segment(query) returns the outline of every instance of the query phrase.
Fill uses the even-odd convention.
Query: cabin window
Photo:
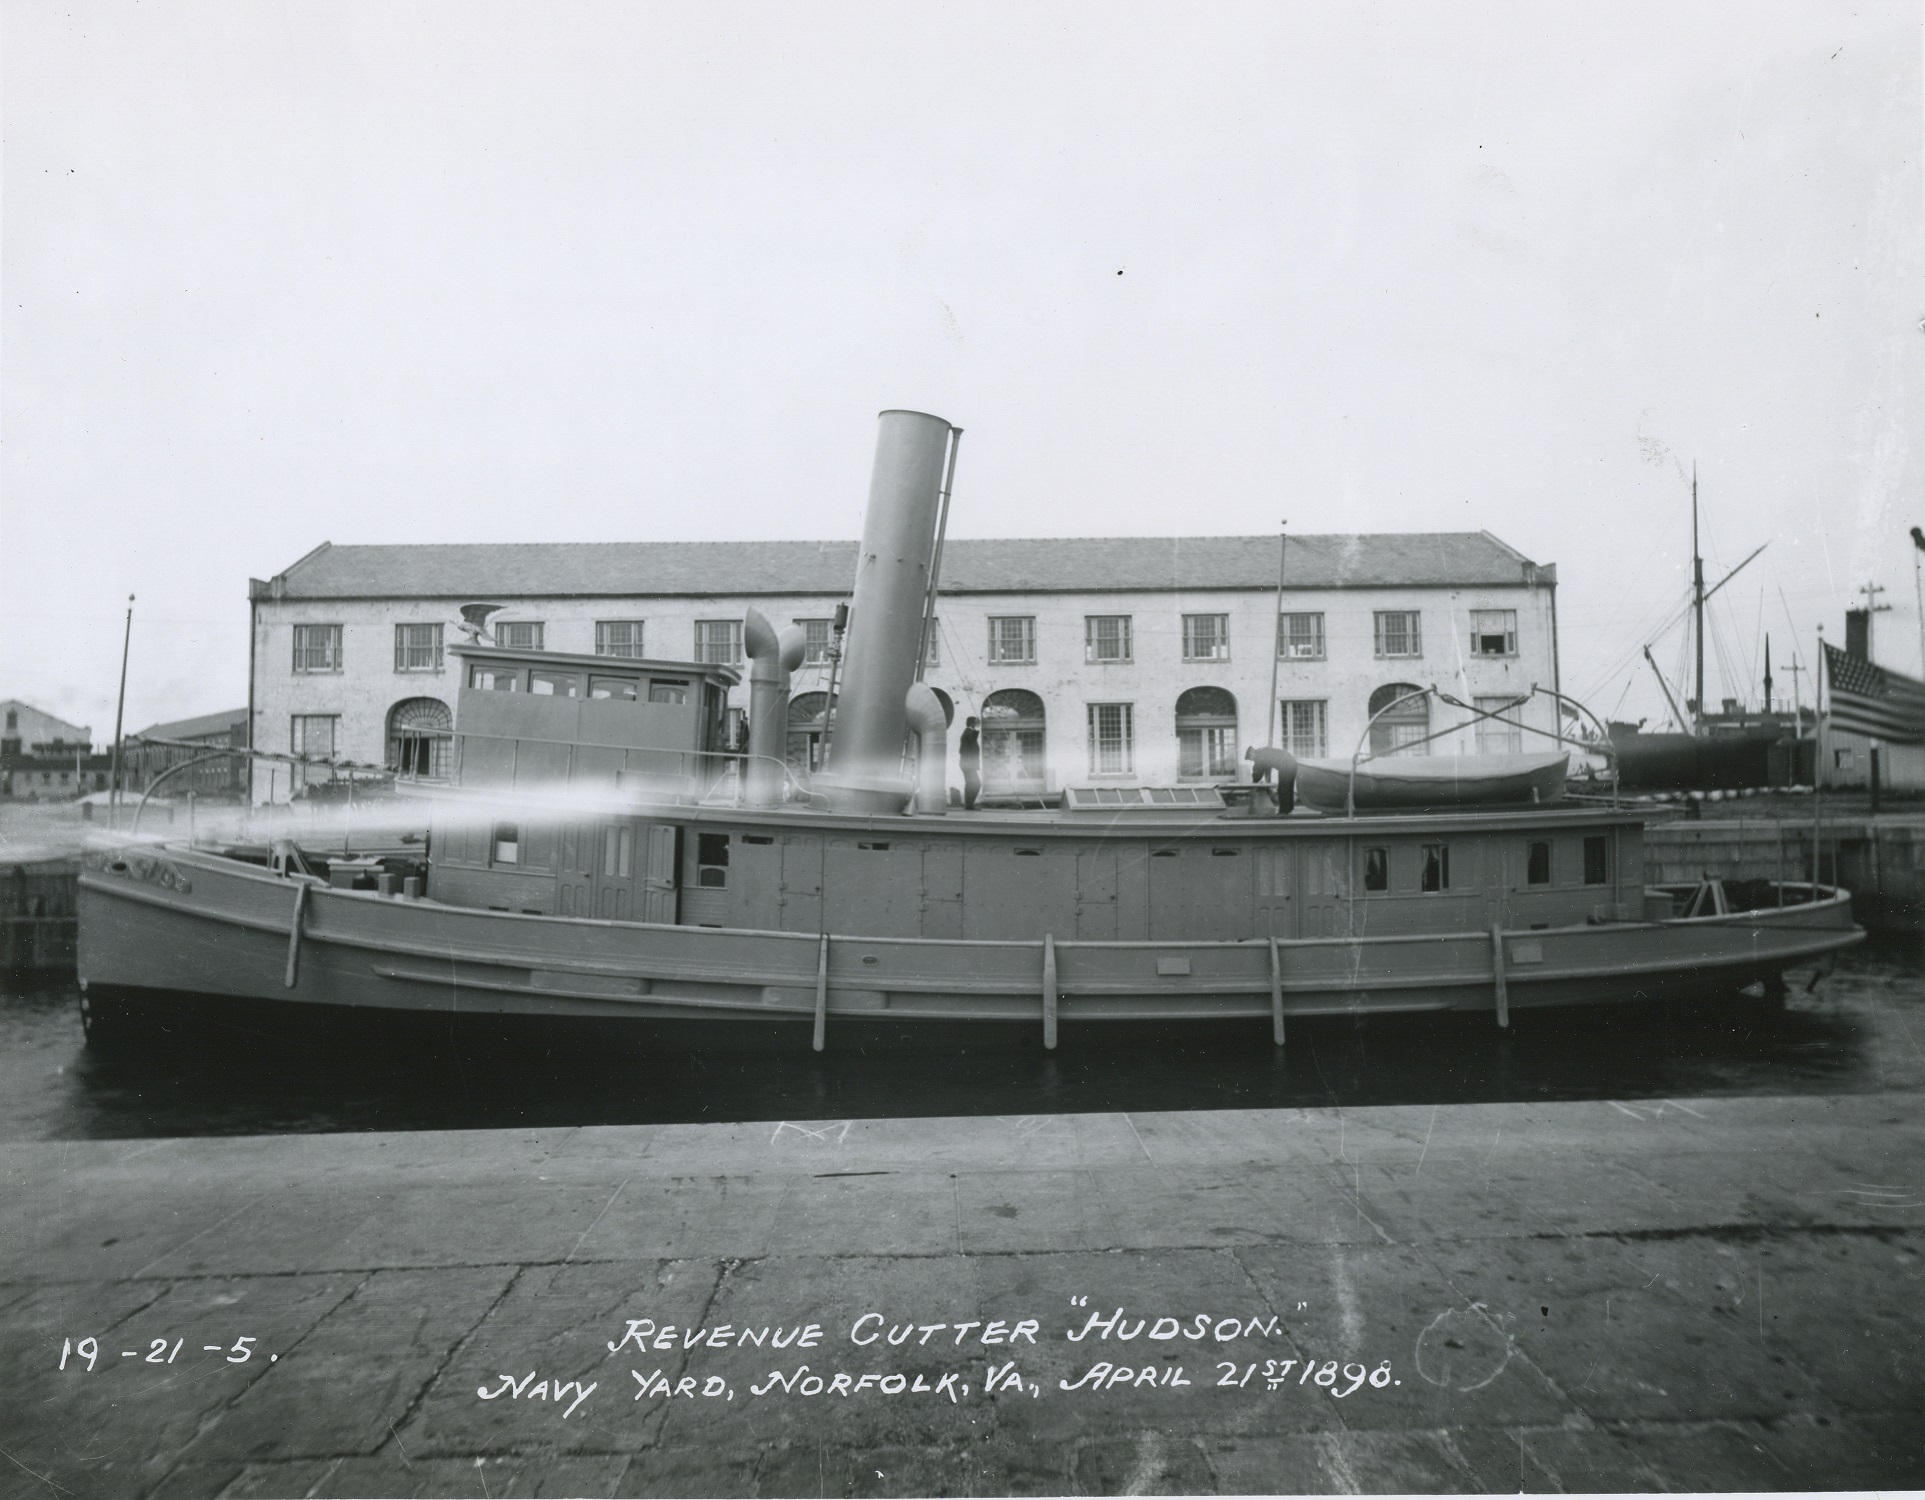
[[[1587,886],[1609,884],[1609,839],[1605,836],[1593,836],[1584,838],[1583,849],[1584,882]]]
[[[602,675],[592,675],[588,678],[590,699],[636,702],[638,697],[639,680],[632,678]]]
[[[1364,869],[1363,884],[1366,891],[1384,892],[1389,888],[1389,850],[1383,847],[1372,847],[1364,849]]]
[[[1551,884],[1551,847],[1548,842],[1534,841],[1529,844],[1527,856],[1527,884],[1534,886]]]
[[[534,669],[530,674],[531,692],[535,695],[577,698],[581,696],[581,679],[577,674]]]
[[[729,857],[729,835],[701,832],[698,836],[697,873],[697,885],[706,888],[726,888]]]
[[[1422,845],[1421,881],[1420,887],[1423,892],[1439,892],[1448,888],[1450,883],[1449,857],[1450,853],[1449,846],[1442,844]]]
[[[513,692],[520,691],[520,671],[476,664],[470,667],[469,686],[475,690]]]
[[[603,873],[605,878],[627,878],[631,876],[633,863],[633,841],[634,829],[631,825],[609,828],[606,833],[604,850]]]
[[[657,679],[649,681],[648,702],[660,704],[686,704],[689,700],[689,682],[685,680],[674,680]]]
[[[514,865],[520,863],[520,836],[519,825],[512,823],[496,823],[492,830],[492,863]]]

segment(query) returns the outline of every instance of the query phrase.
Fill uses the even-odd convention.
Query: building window
[[[1176,728],[1179,751],[1179,777],[1186,779],[1220,778],[1237,774],[1237,704],[1233,695],[1218,687],[1197,687],[1180,694],[1176,706]]]
[[[309,624],[293,626],[293,650],[292,671],[297,674],[341,672],[342,668],[342,626],[338,624]]]
[[[1035,664],[1035,617],[1023,616],[1019,617],[992,617],[988,619],[989,635],[989,661],[993,664]]]
[[[981,735],[983,790],[995,794],[1039,794],[1047,789],[1047,727],[1045,706],[1040,696],[1026,690],[1013,688],[994,691],[983,700]]]
[[[941,666],[939,645],[940,633],[940,620],[932,617],[929,622],[924,655],[924,669],[937,668]]]
[[[1183,654],[1186,661],[1229,661],[1228,614],[1187,614],[1182,617],[1183,639]]]
[[[807,618],[794,621],[804,630],[805,641],[804,666],[827,664],[832,641],[833,620],[829,618]]]
[[[1482,656],[1515,656],[1517,652],[1516,610],[1484,610],[1471,612],[1471,654]]]
[[[445,779],[449,775],[452,717],[446,705],[432,698],[414,698],[397,703],[388,715],[388,765],[402,776],[414,778]]]
[[[296,756],[332,757],[336,754],[339,715],[293,715],[291,719],[290,749]],[[323,764],[297,763],[292,769],[292,779],[296,788],[327,782],[332,779],[332,768]]]
[[[1370,753],[1374,756],[1404,753],[1427,754],[1429,727],[1429,699],[1415,684],[1392,683],[1375,690],[1368,701],[1367,712],[1374,721],[1370,727]]]
[[[491,840],[491,859],[494,864],[515,865],[520,862],[520,841],[518,824],[502,822],[493,825]]]
[[[701,663],[736,666],[742,662],[742,621],[737,619],[695,621],[695,659]]]
[[[544,622],[503,622],[495,624],[494,633],[498,646],[509,649],[539,651],[544,649]]]
[[[1107,664],[1128,663],[1132,660],[1131,641],[1131,616],[1088,616],[1086,620],[1086,662],[1093,664]]]
[[[1609,861],[1609,839],[1605,836],[1589,836],[1583,840],[1583,873],[1585,885],[1604,885],[1610,882]]]
[[[644,657],[644,621],[639,620],[596,621],[595,632],[595,655],[629,658]]]
[[[822,743],[826,733],[828,696],[825,691],[798,694],[789,701],[786,754],[789,764],[798,770],[812,773],[820,769],[822,758]]]
[[[1297,757],[1321,758],[1327,755],[1327,705],[1325,700],[1283,700],[1280,704],[1284,748]]]
[[[1548,842],[1534,841],[1528,845],[1527,858],[1527,884],[1533,886],[1547,885],[1551,883],[1551,846]]]
[[[1375,653],[1376,657],[1418,657],[1422,655],[1420,628],[1420,613],[1416,611],[1379,611],[1374,613],[1374,633]]]
[[[1440,892],[1449,888],[1450,882],[1450,850],[1447,844],[1428,844],[1421,847],[1421,878],[1420,887],[1423,892]]]
[[[1125,775],[1133,773],[1133,706],[1128,703],[1092,703],[1087,706],[1091,775]]]
[[[1515,718],[1505,717],[1500,719],[1481,718],[1476,721],[1476,747],[1479,754],[1518,754],[1523,750],[1523,729]],[[1475,709],[1485,714],[1517,709],[1519,701],[1513,696],[1478,697],[1473,700]]]
[[[1369,847],[1364,850],[1363,886],[1367,892],[1383,892],[1388,890],[1388,849],[1384,847]]]
[[[441,672],[443,663],[443,627],[439,624],[400,624],[395,627],[395,672]]]
[[[1322,659],[1325,655],[1324,616],[1322,612],[1288,613],[1280,615],[1278,637],[1280,655],[1291,659]]]

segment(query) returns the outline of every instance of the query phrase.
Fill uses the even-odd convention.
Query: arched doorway
[[[1178,773],[1180,779],[1195,780],[1234,777],[1237,772],[1237,704],[1233,695],[1221,687],[1208,686],[1188,689],[1177,699],[1175,720],[1179,754]]]
[[[1393,683],[1381,687],[1372,693],[1368,702],[1368,713],[1373,717],[1400,699],[1406,700],[1372,724],[1370,731],[1370,753],[1374,756],[1397,754],[1428,754],[1428,744],[1421,743],[1430,732],[1429,700],[1415,684]]]
[[[981,741],[985,793],[1039,793],[1046,790],[1046,719],[1044,703],[1035,693],[1020,689],[1005,689],[992,693],[983,701]]]
[[[826,724],[827,694],[824,690],[795,695],[789,702],[786,757],[792,769],[804,773],[812,773],[820,768]]]
[[[449,776],[452,716],[446,705],[433,698],[414,698],[399,702],[388,712],[387,723],[387,764],[401,776],[428,779],[445,779]]]

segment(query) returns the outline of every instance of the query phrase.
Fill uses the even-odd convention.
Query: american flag
[[[1827,644],[1824,648],[1825,665],[1830,688],[1829,718],[1831,726],[1891,743],[1925,743],[1925,685]]]

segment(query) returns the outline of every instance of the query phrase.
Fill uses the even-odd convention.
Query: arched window
[[[1419,744],[1430,732],[1429,700],[1415,684],[1393,683],[1380,687],[1372,693],[1368,703],[1368,713],[1373,717],[1394,703],[1398,705],[1372,723],[1370,734],[1370,753],[1375,756],[1398,754],[1428,754],[1428,743]]]
[[[791,767],[800,772],[814,772],[821,767],[823,740],[826,728],[827,692],[815,691],[794,696],[789,703],[786,757]]]
[[[1037,793],[1046,790],[1046,720],[1044,703],[1035,693],[1020,689],[1004,689],[990,694],[983,702],[981,734],[984,791],[994,793]]]
[[[398,703],[390,710],[387,720],[388,765],[402,776],[444,780],[449,776],[452,714],[446,705],[433,698],[412,698]]]
[[[1210,686],[1193,688],[1182,693],[1176,703],[1176,730],[1179,752],[1178,774],[1181,779],[1209,779],[1235,776],[1237,769],[1237,704],[1233,695],[1223,688]]]

